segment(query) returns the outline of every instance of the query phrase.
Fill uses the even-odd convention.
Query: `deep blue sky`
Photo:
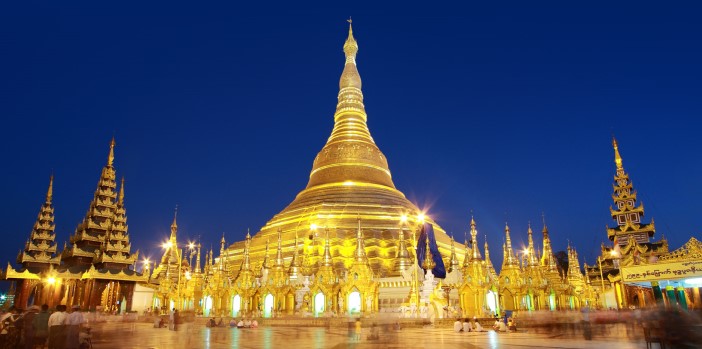
[[[700,231],[701,164],[700,116],[702,112],[702,33],[698,8],[629,6],[567,7],[560,5],[401,9],[383,5],[283,9],[271,3],[260,9],[226,5],[125,4],[121,6],[85,8],[12,3],[0,5],[0,157],[0,207],[1,261],[13,260],[26,239],[42,203],[50,173],[55,172],[56,237],[61,247],[88,209],[113,133],[117,139],[116,160],[117,175],[126,177],[126,205],[133,246],[154,257],[161,252],[157,244],[166,238],[177,203],[181,238],[201,236],[204,246],[216,246],[223,231],[228,241],[242,239],[248,227],[254,232],[284,207],[305,187],[313,159],[331,133],[349,14],[360,46],[358,62],[372,135],[388,159],[396,186],[461,240],[473,209],[481,235],[488,235],[494,264],[501,265],[504,220],[511,224],[515,249],[525,243],[528,220],[541,230],[541,212],[545,212],[556,249],[564,249],[569,238],[583,257],[592,264],[609,223],[614,166],[611,135],[618,137],[625,167],[646,206],[646,220],[655,217],[659,237],[664,234],[675,249]]]

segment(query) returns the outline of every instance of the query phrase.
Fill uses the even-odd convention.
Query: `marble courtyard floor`
[[[261,327],[254,329],[209,328],[200,325],[186,324],[179,327],[177,331],[170,331],[164,328],[158,329],[149,324],[139,323],[109,323],[92,324],[93,337],[92,342],[94,349],[111,348],[151,348],[156,349],[179,348],[262,348],[266,349],[281,348],[352,348],[356,349],[375,348],[391,349],[398,348],[406,349],[423,348],[522,348],[593,348],[602,349],[615,348],[619,349],[638,348],[645,348],[645,343],[641,340],[628,340],[626,334],[618,335],[616,329],[607,336],[587,341],[580,336],[567,337],[523,332],[499,334],[491,331],[480,333],[455,333],[449,328],[407,328],[398,332],[382,333],[380,340],[367,340],[368,329],[364,327],[363,340],[356,341],[349,337],[346,329],[340,328],[302,327]]]

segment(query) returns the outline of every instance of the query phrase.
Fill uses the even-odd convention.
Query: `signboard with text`
[[[622,276],[624,282],[639,282],[650,281],[671,280],[695,277],[702,277],[702,260],[690,261],[663,263],[659,263],[648,265],[631,266],[621,268]]]

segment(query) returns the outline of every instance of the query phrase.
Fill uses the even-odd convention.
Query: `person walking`
[[[67,317],[67,314],[65,313],[66,307],[65,305],[56,305],[56,311],[49,317],[48,322],[49,335],[48,348],[51,349],[64,349],[66,337],[65,332],[65,325]]]
[[[38,346],[42,349],[45,347],[47,339],[49,334],[49,330],[48,323],[50,315],[48,311],[48,305],[44,303],[41,307],[41,311],[35,315],[33,321],[32,326],[34,330],[34,336],[33,345]]]
[[[67,315],[66,324],[66,342],[65,349],[78,349],[80,344],[79,338],[80,334],[80,330],[84,320],[83,314],[81,313],[79,305],[73,305],[71,313]]]
[[[40,306],[32,305],[27,311],[24,315],[23,320],[23,327],[24,349],[33,349],[34,345],[35,329],[34,331],[33,322],[40,309]]]

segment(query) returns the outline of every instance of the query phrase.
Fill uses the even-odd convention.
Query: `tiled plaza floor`
[[[590,341],[586,341],[580,336],[569,338],[531,333],[498,333],[493,332],[473,333],[455,333],[449,328],[418,328],[404,329],[398,332],[382,333],[380,340],[371,341],[366,339],[368,329],[364,328],[363,340],[357,341],[349,337],[347,331],[340,328],[324,328],[264,327],[253,329],[210,328],[192,325],[182,325],[175,331],[153,328],[150,324],[134,323],[105,323],[93,325],[93,348],[98,349],[118,348],[122,349],[137,348],[150,348],[157,349],[180,348],[192,349],[199,348],[262,348],[267,349],[282,348],[352,348],[356,349],[377,348],[387,349],[444,348],[517,348],[521,349],[538,348],[579,348],[616,349],[645,348],[643,340],[628,340],[625,335],[610,334],[607,338],[597,337]]]

